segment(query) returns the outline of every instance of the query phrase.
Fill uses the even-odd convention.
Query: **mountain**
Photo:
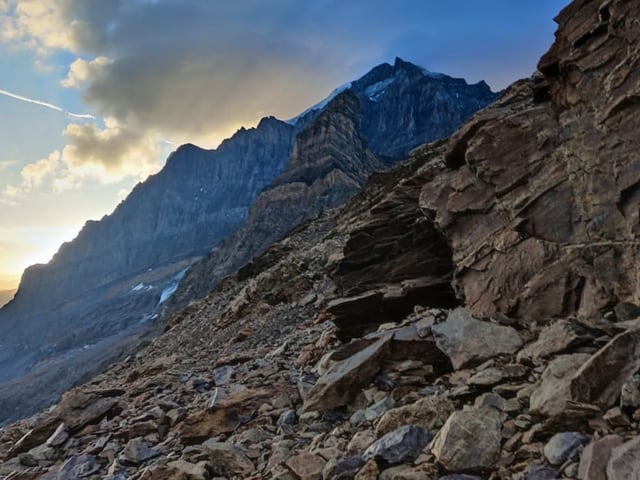
[[[65,393],[56,406],[0,430],[0,475],[13,479],[126,478],[405,479],[634,479],[640,470],[640,304],[638,293],[640,206],[637,131],[640,123],[638,2],[575,0],[558,15],[556,40],[532,77],[513,83],[495,103],[477,113],[449,138],[422,145],[392,169],[374,175],[339,208],[329,208],[294,229],[163,324],[164,333],[139,345],[137,351],[84,384]],[[348,159],[335,152],[312,166],[325,179],[359,178],[362,162],[372,154],[354,120],[357,95],[344,91],[328,101],[316,124],[321,140],[312,147],[324,153],[347,138],[356,143]],[[274,184],[262,193],[285,186],[309,185],[296,145],[309,145],[310,137],[297,137],[285,176],[297,181]],[[329,197],[335,192],[330,181],[320,181]],[[338,123],[347,129],[343,136],[332,130]]]
[[[0,290],[0,307],[4,305],[10,301],[14,296],[16,291],[15,289],[11,289],[7,290]]]
[[[407,155],[412,147],[450,133],[471,113],[496,98],[485,83],[469,85],[463,80],[432,74],[398,58],[395,63],[378,66],[341,93],[293,120],[285,123],[272,117],[263,118],[256,128],[242,129],[213,151],[186,144],[173,153],[161,171],[137,186],[112,214],[99,221],[87,223],[76,239],[62,246],[49,264],[32,266],[25,271],[15,299],[0,310],[0,344],[0,387],[12,392],[11,398],[0,398],[4,418],[13,418],[49,402],[75,381],[101,369],[117,345],[130,342],[154,328],[176,308],[189,302],[233,272],[298,224],[316,215],[324,208],[338,205],[361,187],[372,172],[385,169]],[[66,373],[53,372],[50,362],[64,362],[57,369]],[[18,400],[28,395],[29,403]]]

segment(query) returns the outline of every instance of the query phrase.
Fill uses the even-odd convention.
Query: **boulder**
[[[439,395],[433,395],[421,399],[411,404],[387,411],[380,419],[376,426],[376,435],[380,437],[404,425],[416,425],[428,431],[435,431],[442,427],[450,415],[455,409],[453,402],[447,398]]]
[[[483,361],[501,354],[510,354],[515,352],[522,346],[522,342],[516,330],[510,327],[497,325],[487,321],[481,321],[474,317],[468,309],[458,308],[450,312],[446,321],[432,326],[432,331],[436,339],[436,344],[449,358],[453,366],[456,370],[467,367],[478,365]]]
[[[151,447],[143,438],[139,437],[133,439],[128,442],[124,450],[123,455],[124,459],[129,462],[137,465],[155,457],[159,456],[161,452]]]
[[[301,480],[322,480],[322,472],[326,462],[323,458],[315,454],[308,452],[304,452],[289,458],[286,462],[286,466]]]
[[[586,446],[582,452],[580,461],[578,477],[582,480],[607,480],[606,471],[607,465],[613,449],[621,445],[624,441],[619,435],[608,435],[600,439],[593,441]]]
[[[387,465],[393,465],[401,463],[410,462],[416,459],[433,437],[432,434],[420,427],[413,425],[405,425],[386,434],[367,448],[363,455],[364,460],[375,460],[379,463]]]
[[[560,465],[569,460],[576,460],[579,452],[579,448],[589,442],[589,438],[577,432],[562,432],[554,435],[544,446],[544,454],[551,465]]]
[[[500,413],[492,408],[476,408],[467,410],[454,412],[448,419],[433,441],[431,449],[437,460],[446,470],[454,472],[461,471],[479,471],[491,468],[496,464],[500,457],[501,439],[501,426]]]
[[[587,354],[574,354],[572,355],[561,355],[548,364],[542,375],[541,380],[536,388],[532,393],[530,397],[530,411],[535,414],[540,414],[550,416],[556,415],[561,413],[565,410],[567,403],[571,398],[571,383],[572,375],[591,357]]]
[[[385,335],[374,343],[348,358],[332,366],[325,374],[320,377],[315,385],[307,393],[303,407],[305,411],[316,410],[326,410],[347,404],[366,386],[373,380],[381,368],[381,363],[389,351],[392,335]]]
[[[609,461],[606,468],[607,479],[623,479],[636,480],[640,478],[640,436],[612,449]]]
[[[518,354],[518,362],[525,359],[532,360],[549,357],[551,355],[565,351],[569,348],[592,340],[593,336],[588,333],[586,329],[576,322],[572,320],[558,320],[545,327],[540,333],[538,339],[534,342],[525,346]]]
[[[640,327],[621,333],[615,337],[580,367],[571,380],[571,396],[573,400],[586,403],[596,403],[605,407],[612,407],[620,396],[622,386],[640,369]]]
[[[201,444],[204,448],[209,461],[213,464],[214,468],[219,475],[246,477],[255,470],[255,466],[247,456],[243,449],[235,445],[228,443],[215,441],[215,439],[211,439]]]

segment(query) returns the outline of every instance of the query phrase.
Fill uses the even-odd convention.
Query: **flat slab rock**
[[[502,426],[499,412],[492,408],[476,408],[467,410],[453,412],[434,440],[431,449],[438,462],[447,470],[451,472],[470,471],[481,471],[493,467],[500,458],[501,446],[501,430]]]
[[[573,400],[588,403],[596,403],[602,406],[612,407],[620,395],[622,386],[640,369],[640,327],[620,334],[615,337],[580,367],[571,380],[571,395]]]
[[[325,374],[321,376],[313,387],[308,392],[304,401],[304,411],[325,410],[345,405],[351,401],[357,394],[373,380],[381,368],[382,359],[388,356],[392,334],[388,334],[354,355],[332,366]]]
[[[640,436],[639,436],[613,449],[606,469],[608,479],[623,479],[636,480],[640,479]]]
[[[513,354],[522,346],[522,341],[514,328],[498,325],[485,321],[478,320],[468,309],[459,308],[450,311],[446,321],[442,323],[434,325],[431,329],[436,339],[436,346],[449,357],[453,366],[456,370],[477,365],[483,361],[501,354]]]
[[[407,425],[399,428],[388,433],[368,447],[362,456],[366,460],[375,460],[390,465],[411,462],[417,458],[425,447],[433,438],[432,434],[418,426],[412,425]]]

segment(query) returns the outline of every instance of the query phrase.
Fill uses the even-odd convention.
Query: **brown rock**
[[[573,400],[588,403],[596,403],[605,407],[613,406],[620,395],[622,386],[640,369],[640,327],[617,335],[612,340],[589,359],[575,374],[571,381],[571,394]]]
[[[476,365],[487,359],[503,354],[513,353],[523,344],[516,331],[510,327],[497,325],[490,322],[479,320],[473,316],[469,310],[462,308],[458,308],[450,312],[446,321],[432,327],[432,331],[436,339],[436,344],[449,358],[454,368],[459,369]]]
[[[392,335],[385,335],[376,342],[360,351],[353,356],[334,365],[322,376],[308,393],[304,401],[304,410],[326,410],[347,404],[366,386],[372,381],[381,368],[381,361],[388,353]]]
[[[408,405],[390,410],[385,412],[376,426],[376,436],[380,437],[393,430],[405,425],[416,425],[428,431],[435,431],[442,427],[451,414],[455,409],[453,402],[447,398],[437,395],[426,397]]]
[[[242,422],[244,417],[248,418],[268,399],[272,398],[276,391],[271,387],[263,387],[258,389],[244,391],[210,408],[197,411],[187,416],[179,427],[178,431],[183,441],[187,444],[199,443],[215,436],[235,430]]]
[[[322,480],[322,472],[326,462],[322,457],[308,452],[304,452],[289,458],[286,462],[286,466],[301,480]]]
[[[608,479],[621,479],[636,480],[640,479],[640,436],[612,449],[609,461],[606,468]]]
[[[354,478],[354,480],[377,480],[380,472],[377,463],[373,460],[369,460],[359,471]]]
[[[578,477],[582,480],[607,480],[606,471],[607,466],[612,450],[623,443],[623,439],[617,435],[608,435],[599,440],[593,441],[585,447],[581,455]]]
[[[218,473],[225,476],[245,478],[255,470],[255,467],[242,448],[228,443],[220,442],[210,439],[202,444],[210,461]]]
[[[501,439],[501,422],[499,412],[491,408],[481,408],[453,412],[434,440],[431,449],[437,460],[447,471],[471,471],[484,470],[495,466],[500,457]]]

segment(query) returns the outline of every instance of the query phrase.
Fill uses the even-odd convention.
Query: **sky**
[[[242,126],[252,127],[265,115],[284,119],[291,118],[326,96],[334,87],[357,78],[382,62],[392,63],[396,56],[434,71],[476,82],[484,80],[496,91],[533,72],[540,56],[551,45],[556,25],[552,20],[568,0],[447,0],[219,0],[0,0],[0,255],[0,289],[14,288],[27,265],[47,262],[63,242],[73,239],[86,220],[98,219],[111,212],[135,184],[160,169],[169,153],[182,143],[189,142],[212,149]]]

